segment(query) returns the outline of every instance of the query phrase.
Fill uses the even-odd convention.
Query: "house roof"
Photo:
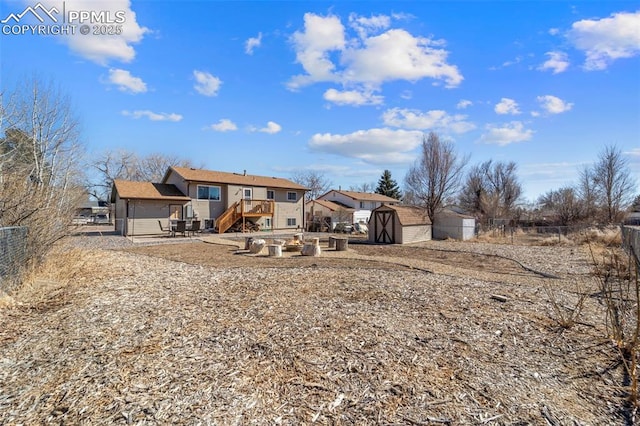
[[[318,198],[322,198],[332,192],[335,192],[346,196],[358,201],[372,201],[390,203],[398,203],[399,200],[380,194],[374,193],[351,191],[335,190],[331,190]]]
[[[172,171],[182,177],[184,180],[208,183],[216,183],[231,184],[272,188],[277,188],[299,190],[307,190],[307,188],[290,180],[282,178],[233,173],[200,169],[180,167],[169,167],[164,177],[163,182],[165,182]]]
[[[348,207],[346,207],[338,203],[326,200],[322,200],[318,199],[316,200],[312,200],[307,202],[307,204],[317,203],[318,204],[332,211],[342,210],[347,212],[351,212],[356,211],[352,208]]]
[[[426,210],[420,207],[415,206],[395,205],[391,205],[383,204],[383,205],[373,210],[374,212],[380,210],[390,209],[395,211],[401,225],[428,225],[432,223],[426,214]]]
[[[154,199],[165,200],[188,201],[191,199],[184,195],[175,185],[171,184],[145,182],[141,182],[121,180],[114,180],[113,187],[112,199],[116,192],[123,199]]]

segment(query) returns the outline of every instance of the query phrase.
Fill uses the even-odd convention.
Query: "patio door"
[[[253,189],[251,188],[243,188],[243,190],[242,195],[243,193],[244,211],[246,212],[250,211],[252,209],[252,205],[251,201],[253,198]]]

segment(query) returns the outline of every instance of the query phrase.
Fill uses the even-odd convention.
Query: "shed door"
[[[373,230],[375,234],[375,243],[391,244],[395,242],[394,228],[393,221],[394,211],[374,211],[374,225]]]

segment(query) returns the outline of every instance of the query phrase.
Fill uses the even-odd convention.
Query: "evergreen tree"
[[[384,170],[383,174],[379,180],[378,185],[375,192],[389,197],[394,198],[399,200],[402,196],[401,192],[397,183],[391,176],[391,172],[388,170]]]

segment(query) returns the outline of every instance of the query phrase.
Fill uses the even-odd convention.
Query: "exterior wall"
[[[124,235],[126,235],[126,200],[122,200],[116,193],[115,207],[113,211],[115,216],[113,220],[115,228],[115,231],[119,232]]]
[[[348,206],[355,209],[359,209],[359,205],[356,201],[349,197],[345,196],[345,195],[332,190],[328,193],[324,195],[321,199],[329,201],[336,201],[340,203]]]
[[[444,239],[451,238],[464,241],[473,238],[475,234],[475,219],[462,217],[453,215],[438,215],[435,219],[433,227],[433,239]]]
[[[191,204],[193,211],[202,222],[208,219],[216,219],[235,202],[243,199],[243,188],[252,188],[252,200],[267,200],[267,190],[274,190],[275,210],[271,229],[300,228],[304,227],[304,191],[270,188],[258,186],[247,186],[205,182],[186,182],[172,171],[167,178],[166,183],[173,184],[191,199]],[[219,186],[221,194],[220,201],[197,200],[197,185]],[[287,192],[296,192],[298,199],[294,202],[287,200]],[[287,226],[287,218],[296,218],[296,226]],[[264,229],[266,216],[255,221]]]
[[[303,228],[305,224],[304,219],[305,204],[304,203],[304,191],[298,190],[274,189],[275,195],[275,211],[273,219],[273,225],[274,229],[297,229],[298,227]],[[297,195],[297,201],[287,201],[287,192],[295,192]],[[296,218],[296,226],[287,226],[287,218]],[[266,188],[265,190],[265,199],[266,197]]]
[[[190,204],[195,215],[204,223],[204,220],[215,219],[223,213],[228,207],[227,201],[228,199],[226,185],[196,182],[188,182],[184,190],[180,188],[191,200]],[[197,200],[198,185],[211,186],[220,186],[220,201],[210,200]]]
[[[336,201],[339,203],[349,206],[355,210],[353,217],[352,223],[364,222],[365,224],[369,220],[372,210],[382,205],[382,202],[372,201],[361,201],[365,204],[363,208],[360,207],[360,200],[355,200],[345,195],[333,190],[324,195],[321,199],[329,201]]]
[[[125,227],[124,232],[125,235],[149,235],[162,233],[158,221],[161,221],[163,226],[169,226],[170,205],[182,203],[178,201],[154,200],[129,200],[129,215],[124,222]]]
[[[396,243],[405,244],[419,242],[428,241],[432,239],[432,225],[418,225],[404,226],[400,225],[395,217],[396,224],[400,227],[400,231],[396,230],[396,239],[400,234],[400,241],[396,241]]]

